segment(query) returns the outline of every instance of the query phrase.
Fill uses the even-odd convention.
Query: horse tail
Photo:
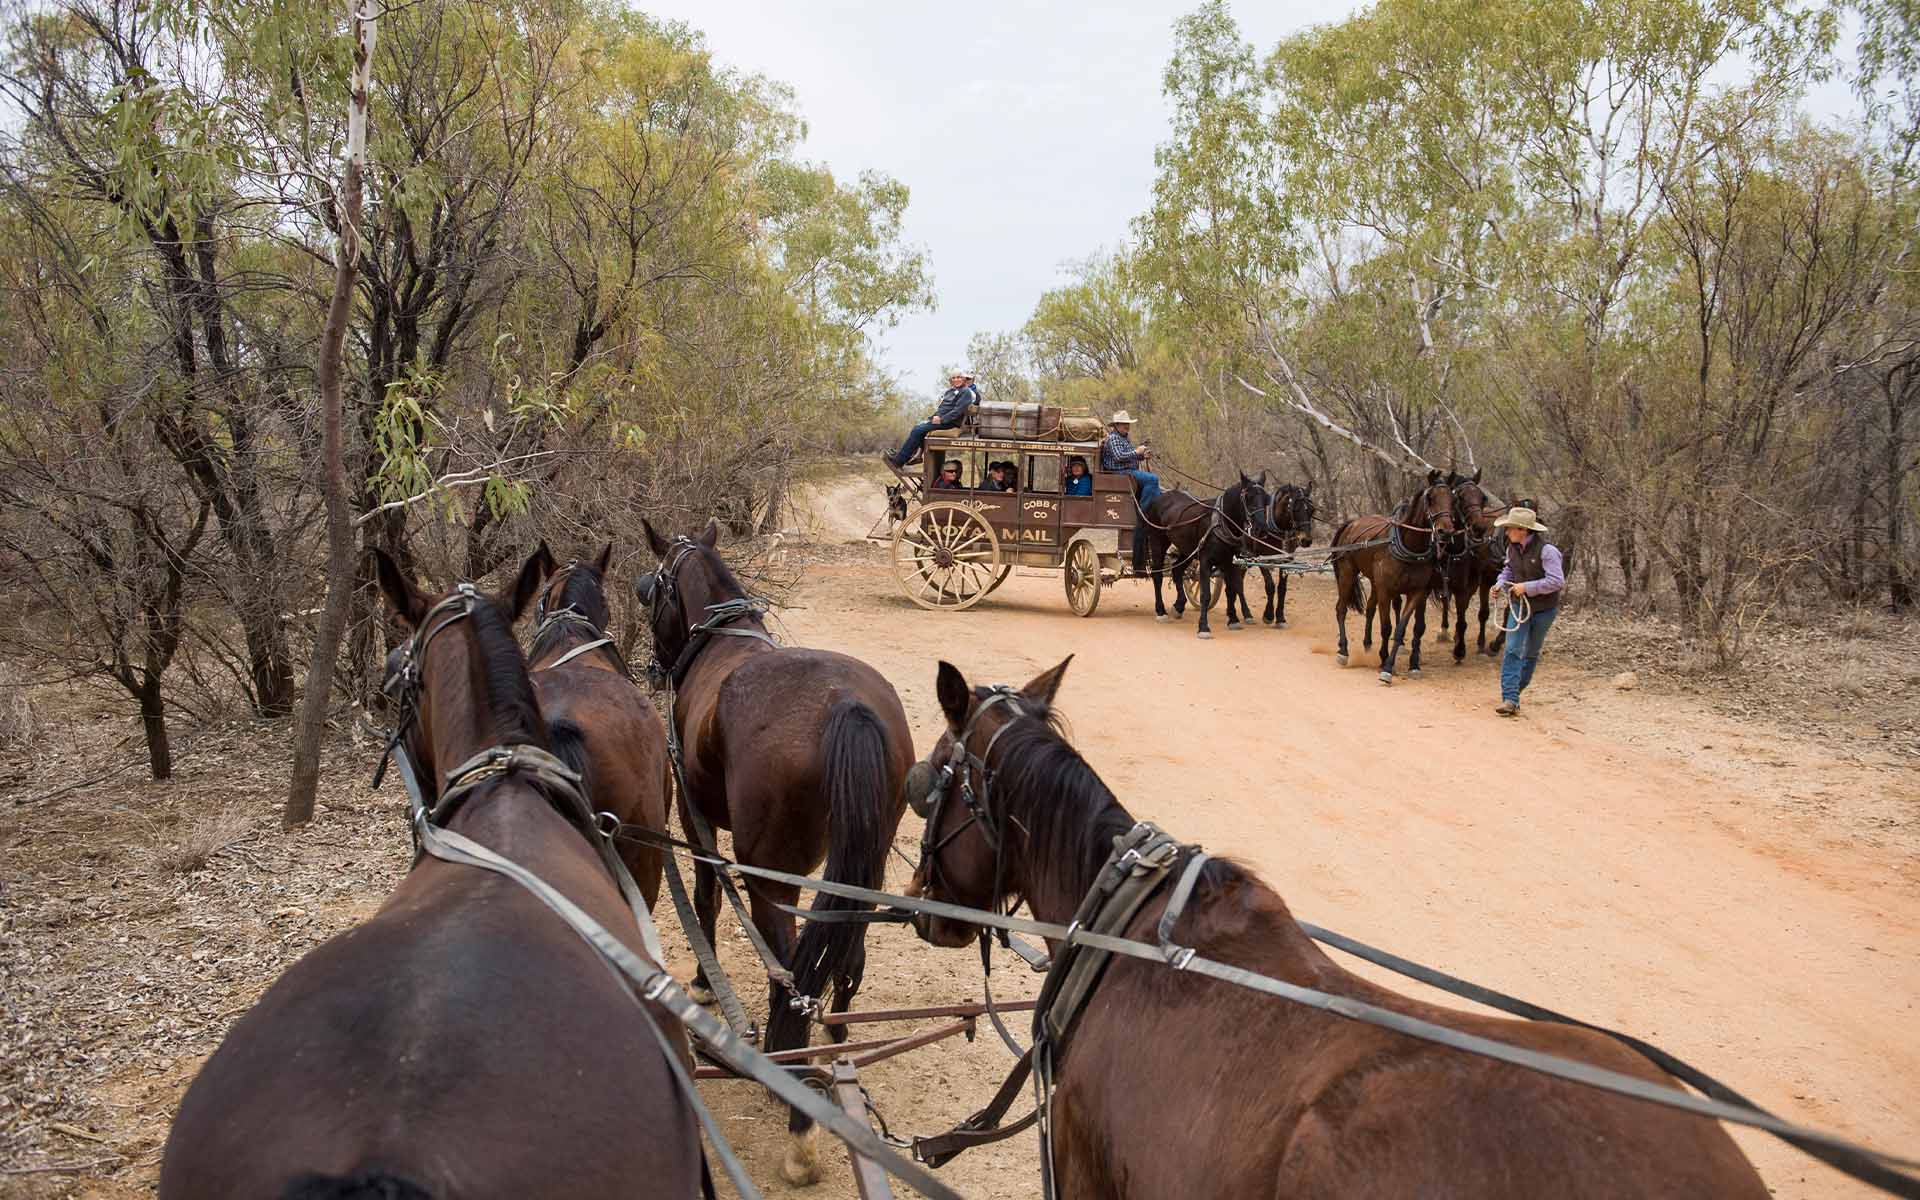
[[[432,1193],[409,1180],[382,1172],[372,1171],[350,1176],[328,1176],[309,1174],[296,1179],[281,1193],[280,1200],[433,1200]]]
[[[842,699],[833,706],[822,735],[823,787],[828,803],[829,843],[824,876],[828,881],[875,889],[882,883],[892,831],[888,817],[899,795],[890,785],[886,730],[875,712],[860,700]],[[798,994],[821,1000],[828,986],[847,973],[864,942],[864,923],[809,919],[804,927],[789,965]],[[769,1016],[766,1046],[771,1050],[800,1047],[806,1043],[806,1016],[779,1002]],[[811,907],[815,913],[872,909],[867,903],[817,893]]]
[[[551,752],[579,776],[582,795],[588,802],[591,811],[593,805],[593,780],[590,754],[585,743],[585,730],[573,720],[562,719],[549,723],[548,729]]]

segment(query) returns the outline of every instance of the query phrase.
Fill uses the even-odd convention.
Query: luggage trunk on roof
[[[1027,439],[1050,440],[1058,436],[1061,414],[1060,407],[1038,404],[1021,404],[1002,402],[983,402],[975,408],[975,424],[978,437],[994,439]]]

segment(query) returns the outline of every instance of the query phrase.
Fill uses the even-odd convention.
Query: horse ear
[[[1266,469],[1262,469],[1259,474],[1257,481],[1258,485],[1263,489],[1267,486],[1267,481],[1268,473]]]
[[[613,549],[613,544],[610,540],[605,546],[595,561],[595,572],[604,578],[609,566]]]
[[[1245,474],[1244,470],[1238,470],[1240,484],[1244,487],[1250,485],[1253,481]]]
[[[380,586],[394,612],[411,628],[416,628],[430,606],[430,601],[404,575],[384,550],[375,548],[376,574]]]
[[[670,548],[671,543],[660,535],[647,519],[643,517],[642,522],[643,528],[649,547],[657,557],[664,559]]]
[[[543,540],[522,566],[508,595],[502,598],[510,624],[518,621],[539,591],[542,584],[553,568],[553,557]]]
[[[1443,474],[1437,469],[1431,469],[1428,474],[1427,481],[1429,486],[1437,485],[1443,480]]]
[[[936,688],[937,697],[952,729],[958,731],[964,727],[971,701],[971,691],[962,673],[950,663],[942,659],[938,665]]]
[[[552,575],[558,568],[557,560],[553,556],[546,542],[542,539],[538,544],[534,553],[542,565],[543,577]]]
[[[1022,696],[1044,708],[1050,708],[1073,656],[1071,654],[1055,667],[1032,680],[1021,689]]]
[[[720,528],[716,519],[710,518],[706,526],[698,537],[698,542],[707,549],[711,550],[715,548],[719,539]]]
[[[1476,470],[1471,478],[1471,482],[1477,485],[1482,481],[1483,468],[1476,468]]]
[[[1308,482],[1305,486],[1304,493],[1305,494],[1310,496],[1314,487],[1314,481],[1310,478]]]

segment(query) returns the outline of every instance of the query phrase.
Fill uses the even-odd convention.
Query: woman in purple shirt
[[[1494,522],[1506,531],[1506,563],[1493,586],[1511,592],[1510,611],[1516,609],[1522,596],[1530,608],[1530,617],[1507,634],[1500,676],[1502,699],[1495,711],[1504,717],[1518,714],[1520,695],[1530,682],[1546,635],[1552,625],[1565,584],[1563,559],[1560,551],[1542,536],[1548,531],[1531,508],[1515,506]]]

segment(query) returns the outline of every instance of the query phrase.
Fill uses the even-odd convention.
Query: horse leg
[[[1173,607],[1173,615],[1175,619],[1183,619],[1187,604],[1185,594],[1185,584],[1186,572],[1193,564],[1193,555],[1179,555],[1178,547],[1174,546],[1170,552],[1175,555],[1172,570],[1172,579],[1174,596]]]
[[[718,947],[715,939],[717,918],[721,901],[720,883],[716,870],[703,862],[696,860],[694,868],[694,902],[698,922],[709,946]],[[714,1003],[714,997],[703,966],[697,970],[689,995],[697,1002],[704,1005]]]
[[[1277,616],[1275,598],[1275,582],[1273,573],[1269,568],[1261,567],[1260,572],[1266,593],[1262,619],[1263,624],[1275,625]]]
[[[1422,647],[1426,626],[1426,615],[1427,607],[1426,598],[1423,594],[1413,607],[1414,611],[1410,614],[1413,624],[1409,662],[1409,678],[1418,678],[1421,674],[1421,663]]]
[[[1484,582],[1479,589],[1477,652],[1487,653],[1487,624],[1490,613],[1490,601],[1491,587]]]
[[[796,919],[776,906],[780,904],[797,905],[799,897],[798,887],[760,882],[749,889],[751,917],[771,952],[783,964],[791,961],[796,939]],[[797,1109],[789,1109],[789,1142],[781,1168],[782,1176],[793,1186],[806,1186],[819,1181],[818,1132],[812,1120]],[[783,985],[769,983],[769,1029],[773,1026],[771,1015],[774,1007],[790,1004],[791,994]],[[809,1025],[802,1025],[798,1046],[764,1046],[768,1052],[800,1048],[808,1042]]]
[[[1405,646],[1409,623],[1414,626],[1414,639],[1410,660],[1410,674],[1417,674],[1419,657],[1419,636],[1424,631],[1426,598],[1424,593],[1404,598],[1406,603],[1394,605],[1400,610],[1395,621],[1392,638],[1382,636],[1382,665],[1380,681],[1390,686],[1393,680],[1394,664],[1400,650]]]
[[[1245,594],[1246,568],[1235,565],[1228,568],[1226,574],[1228,593],[1230,628],[1240,628],[1251,621],[1251,611]],[[1239,618],[1234,620],[1232,606],[1237,599],[1238,604]]]
[[[1281,630],[1288,627],[1285,614],[1285,606],[1288,580],[1285,572],[1280,572],[1276,583],[1273,579],[1268,579],[1268,588],[1272,605],[1275,627]]]
[[[1339,562],[1336,567],[1335,579],[1336,585],[1336,598],[1335,613],[1338,636],[1336,663],[1343,667],[1349,662],[1349,647],[1346,625],[1346,620],[1353,596],[1358,587],[1358,570],[1344,562]]]
[[[1463,586],[1453,595],[1453,602],[1457,607],[1455,625],[1455,642],[1453,658],[1456,665],[1462,663],[1466,654],[1465,643],[1465,621],[1470,592]]]
[[[1162,585],[1167,547],[1165,541],[1154,537],[1150,542],[1151,565],[1150,570],[1154,591],[1156,622],[1167,622],[1169,618],[1162,596]]]
[[[864,938],[848,956],[845,970],[835,979],[832,1000],[829,1009],[830,1013],[844,1013],[848,1010],[863,981],[865,960]],[[845,1042],[849,1035],[847,1026],[843,1024],[827,1025],[827,1036],[835,1043]]]
[[[1209,626],[1209,611],[1212,599],[1211,580],[1213,572],[1203,558],[1194,562],[1194,569],[1198,574],[1199,608],[1197,636],[1203,639],[1210,639],[1212,635]],[[1179,594],[1184,595],[1183,588]]]

